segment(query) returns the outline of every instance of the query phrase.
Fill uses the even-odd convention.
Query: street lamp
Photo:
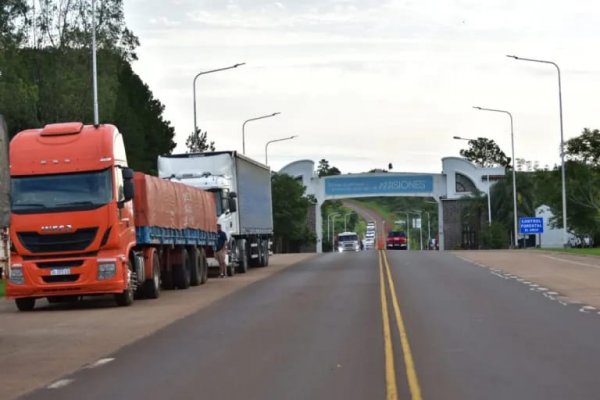
[[[330,218],[333,217],[341,215],[338,213],[334,213],[327,216],[327,218],[328,225],[327,226],[328,228],[327,233],[327,237],[329,240],[330,236]],[[333,240],[331,243],[333,250]]]
[[[282,113],[278,112],[275,112],[275,113],[270,114],[257,117],[248,119],[249,120],[244,121],[242,128],[243,150],[243,154],[245,154],[245,127],[246,123],[262,119],[273,117]]]
[[[488,225],[491,225],[492,220],[491,213],[491,202],[490,191],[490,187],[489,172],[487,175],[487,192],[488,214]],[[476,140],[474,139],[464,138],[459,136],[453,136],[453,139],[458,140],[463,140],[467,141]],[[490,157],[489,156],[489,153],[488,142],[486,142],[486,156]]]
[[[557,68],[558,76],[558,83],[559,105],[560,129],[560,145],[561,167],[562,195],[563,228],[563,246],[567,246],[567,213],[566,190],[565,168],[564,157],[564,145],[563,124],[562,101],[561,78],[561,74],[559,66],[555,63],[551,61],[535,59],[524,58],[512,55],[507,55],[507,57],[522,61],[527,61],[548,64],[550,64]]]
[[[335,231],[335,218],[341,214],[333,214],[332,217],[332,234],[331,238],[332,248],[332,252],[335,251],[334,243]]]
[[[232,69],[236,68],[240,66],[245,65],[245,63],[239,63],[232,66],[217,69],[201,72],[197,74],[196,74],[193,80],[193,104],[194,126],[194,133],[195,133],[197,129],[196,98],[196,81],[199,76],[206,74]]]
[[[431,242],[431,238],[430,221],[430,213],[427,211],[425,211],[428,217],[428,237],[427,248],[429,251],[429,247]]]
[[[409,213],[405,211],[404,211],[399,210],[394,212],[400,214],[405,214],[406,216],[406,225],[407,243],[407,251],[410,250],[410,228]]]
[[[517,215],[517,207],[516,184],[516,174],[514,148],[514,138],[513,119],[512,114],[508,111],[474,106],[475,109],[485,111],[504,113],[510,117],[511,139],[512,154],[512,158],[513,192],[513,203],[514,225],[514,244],[515,248],[518,248],[518,244]]]
[[[353,212],[351,212],[344,215],[344,231],[347,232],[347,217],[355,213]]]
[[[290,140],[295,138],[299,136],[296,135],[295,135],[288,137],[284,138],[276,139],[269,141],[265,144],[265,165],[268,165],[268,145],[275,142]]]

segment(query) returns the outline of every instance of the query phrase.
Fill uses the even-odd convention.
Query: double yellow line
[[[386,288],[386,276],[396,323],[400,339],[408,385],[412,400],[422,400],[421,390],[419,384],[405,326],[396,294],[395,288],[386,254],[384,250],[379,250],[380,281],[381,301],[382,312],[386,371],[386,400],[394,400],[398,399],[398,395],[394,357],[387,297]]]

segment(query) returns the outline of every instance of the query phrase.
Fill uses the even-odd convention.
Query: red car
[[[401,231],[389,231],[386,241],[386,249],[400,249],[407,250],[407,240],[405,232]]]

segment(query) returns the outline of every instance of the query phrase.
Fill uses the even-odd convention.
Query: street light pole
[[[407,244],[407,251],[410,250],[410,227],[409,212],[404,211],[400,210],[395,211],[395,213],[401,214],[405,214],[406,216],[406,226]]]
[[[299,136],[296,135],[295,135],[288,137],[284,138],[276,139],[266,142],[265,147],[265,165],[268,165],[268,145],[272,143],[277,142],[289,140],[293,139]]]
[[[487,179],[487,194],[488,216],[488,225],[491,225],[492,221],[491,210],[491,205],[490,186],[489,173],[486,175]],[[475,139],[464,138],[462,137],[457,136],[453,136],[453,139],[470,141]],[[486,142],[486,156],[489,157],[489,151],[488,142]]]
[[[206,74],[232,69],[236,68],[240,66],[245,65],[245,63],[239,63],[232,66],[200,72],[196,74],[193,80],[193,106],[194,126],[194,130],[193,132],[195,133],[197,129],[197,124],[196,101],[196,81],[199,76]]]
[[[351,212],[344,215],[344,232],[347,232],[347,217],[355,213],[353,212]]]
[[[332,223],[332,251],[335,251],[334,245],[335,229],[335,218],[341,214],[333,214]]]
[[[560,146],[561,168],[562,203],[563,223],[563,246],[566,246],[568,242],[567,237],[567,213],[566,190],[565,164],[564,159],[564,145],[563,122],[562,90],[561,87],[561,74],[559,66],[555,62],[543,60],[524,58],[512,55],[507,55],[507,57],[522,61],[527,61],[547,64],[551,64],[557,69],[558,75],[559,112],[560,124]]]
[[[327,236],[328,240],[330,237],[330,218],[333,216],[338,216],[339,214],[340,213],[335,213],[327,216],[328,225]],[[331,243],[333,250],[333,240]]]
[[[95,0],[92,0],[92,49],[93,89],[93,103],[94,123],[95,127],[99,125],[98,96],[97,83],[97,66],[96,43],[96,13]]]
[[[430,214],[427,210],[425,213],[427,214],[428,218],[428,238],[427,247],[429,250],[429,248],[431,241],[430,223]]]
[[[242,126],[242,131],[243,149],[243,154],[245,154],[245,127],[246,123],[262,119],[273,117],[282,113],[278,112],[275,112],[275,113],[270,114],[257,117],[248,119],[249,120],[244,121],[243,125]]]
[[[518,248],[518,239],[517,216],[517,207],[516,184],[516,162],[514,152],[514,136],[513,119],[512,114],[508,111],[474,106],[475,109],[484,111],[497,112],[507,114],[510,118],[511,137],[512,157],[512,162],[513,166],[512,170],[513,182],[513,203],[514,225],[514,244],[515,248]]]

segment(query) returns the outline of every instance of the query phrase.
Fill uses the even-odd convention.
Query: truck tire
[[[181,251],[181,264],[175,266],[173,273],[173,275],[175,286],[179,289],[188,289],[190,285],[191,273],[191,264],[188,252],[184,247]]]
[[[143,293],[146,298],[155,299],[160,296],[160,262],[158,254],[155,251],[152,260],[152,267],[153,275],[151,279],[145,281],[143,287]]]
[[[34,308],[36,299],[34,298],[17,298],[19,299],[15,299],[15,301],[16,305],[20,312],[21,311],[32,311]]]
[[[189,251],[190,263],[190,286],[197,286],[201,283],[202,270],[202,266],[200,260],[200,253],[197,247],[193,246]]]
[[[267,239],[264,243],[263,257],[262,264],[263,267],[267,267],[269,264],[269,256],[270,258],[269,251],[269,243]]]
[[[242,240],[240,244],[241,247],[238,252],[238,260],[237,271],[234,272],[245,273],[246,273],[248,269],[248,259],[247,244],[245,240]],[[230,275],[230,272],[228,267],[228,276],[233,276],[233,274]],[[231,269],[234,270],[233,266]]]
[[[228,259],[229,263],[226,267],[227,276],[231,277],[231,276],[235,275],[236,269],[234,265],[239,263],[241,259],[240,249],[239,248],[236,241],[233,238],[228,245],[228,251],[229,255]]]
[[[132,269],[132,265],[129,261],[124,264],[129,270],[129,280],[126,289],[121,293],[115,294],[115,300],[118,306],[128,306],[132,304],[134,300],[134,286],[131,281],[133,280],[135,275]]]
[[[206,257],[204,250],[200,250],[201,273],[201,277],[200,284],[204,284],[207,282],[208,278],[208,265]]]

